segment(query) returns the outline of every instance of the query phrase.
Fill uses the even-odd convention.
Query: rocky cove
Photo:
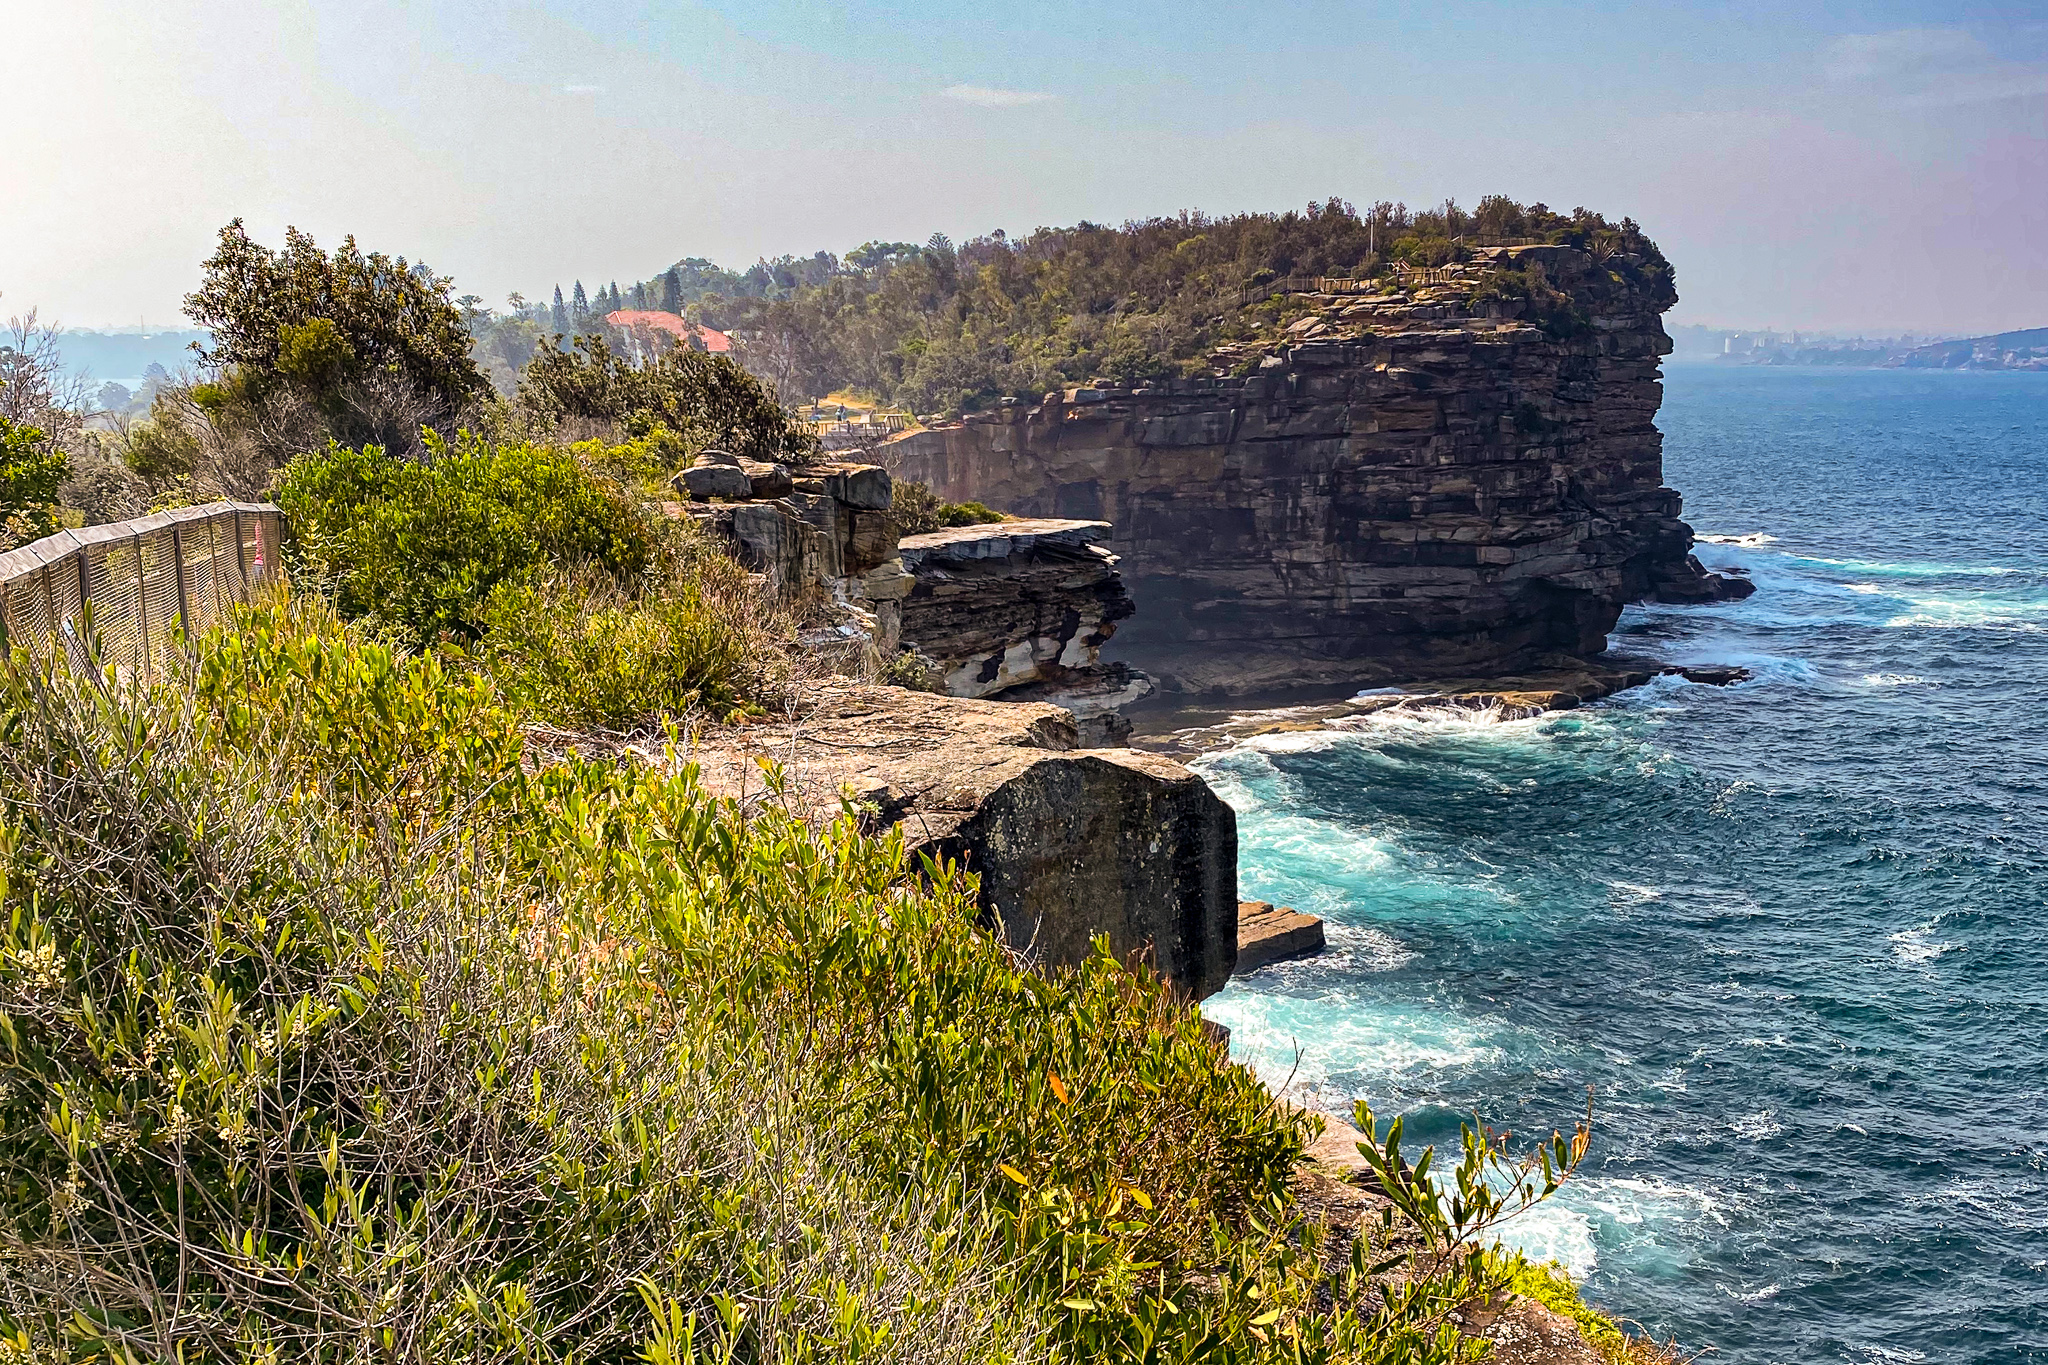
[[[1748,595],[1750,583],[1702,569],[1675,490],[1664,485],[1657,415],[1667,299],[1633,258],[1540,246],[1482,249],[1471,263],[1360,286],[1331,282],[1289,301],[1268,344],[1237,344],[1212,355],[1215,373],[1130,389],[1072,388],[895,437],[874,458],[792,471],[709,452],[675,481],[686,501],[670,509],[706,524],[775,590],[831,601],[839,624],[812,630],[812,647],[882,668],[907,659],[927,690],[826,686],[784,725],[705,734],[702,761],[715,789],[745,795],[761,756],[775,756],[820,810],[849,798],[877,825],[901,824],[913,850],[958,858],[982,877],[985,912],[1046,961],[1074,961],[1100,933],[1119,954],[1141,953],[1197,1000],[1228,980],[1238,944],[1233,814],[1173,758],[1272,729],[1339,726],[1383,708],[1461,708],[1514,716],[1572,707],[1672,670],[1600,656],[1623,605],[1637,600],[1699,604]],[[1009,509],[1009,519],[902,538],[891,515],[895,477]],[[1231,715],[1226,699],[1249,694],[1342,697],[1365,684],[1368,694],[1247,717]],[[1163,688],[1150,754],[1123,748],[1133,730],[1121,707]],[[1736,682],[1741,669],[1693,669],[1691,681]]]

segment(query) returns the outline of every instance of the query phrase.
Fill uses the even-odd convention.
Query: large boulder
[[[707,502],[713,499],[746,499],[752,497],[753,483],[745,471],[736,464],[698,462],[680,473],[672,481],[677,490],[692,502]]]
[[[1237,950],[1235,815],[1194,772],[1163,756],[1130,750],[1080,750],[1073,716],[1054,706],[951,698],[884,687],[842,684],[816,690],[797,723],[724,727],[703,731],[693,752],[710,790],[745,801],[767,798],[759,757],[780,763],[794,798],[822,819],[837,811],[843,794],[854,799],[873,827],[901,826],[910,855],[955,860],[979,876],[982,910],[1010,943],[1046,965],[1078,963],[1099,933],[1120,956],[1142,955],[1181,990],[1197,1000],[1222,988],[1232,972]]]

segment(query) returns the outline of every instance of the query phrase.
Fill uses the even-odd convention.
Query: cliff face
[[[1409,278],[1406,287],[1381,293],[1302,295],[1283,336],[1212,357],[1235,376],[1179,380],[1141,389],[1072,389],[904,437],[885,449],[896,471],[951,499],[977,499],[1022,515],[1106,520],[1138,611],[1118,639],[1123,655],[1179,689],[1229,691],[1503,672],[1600,651],[1624,603],[1642,599],[1701,601],[1748,591],[1699,569],[1676,492],[1662,483],[1659,358],[1670,350],[1658,300],[1626,257],[1600,263],[1572,247],[1494,249],[1474,265]]]
[[[1099,662],[1100,649],[1135,608],[1116,568],[1117,558],[1099,545],[1111,528],[1103,522],[1039,519],[945,529],[902,539],[899,554],[915,585],[901,604],[902,639],[936,662],[943,691],[952,696],[1044,701],[1066,708],[1081,722],[1083,742],[1091,746],[1120,742],[1130,731],[1115,709],[1152,691],[1150,681],[1124,666]]]

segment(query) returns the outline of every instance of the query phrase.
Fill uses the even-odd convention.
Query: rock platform
[[[1279,961],[1311,955],[1322,951],[1326,943],[1324,925],[1321,919],[1261,901],[1239,901],[1237,918],[1237,959],[1234,975],[1242,975]]]
[[[872,830],[900,826],[909,856],[957,861],[980,878],[980,905],[1010,943],[1045,964],[1083,961],[1099,933],[1119,956],[1143,955],[1170,981],[1195,1000],[1221,990],[1236,964],[1236,816],[1200,777],[1166,756],[1132,749],[1081,749],[1073,716],[1053,705],[953,698],[889,687],[832,683],[808,692],[800,711],[777,721],[706,728],[688,751],[710,792],[744,802],[789,801],[808,818],[831,819],[850,800]],[[779,765],[786,783],[779,794],[770,790],[760,760]]]

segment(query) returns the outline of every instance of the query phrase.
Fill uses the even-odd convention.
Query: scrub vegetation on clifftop
[[[1148,967],[1098,954],[1079,967],[1035,971],[981,922],[967,873],[906,860],[900,835],[865,833],[853,809],[821,827],[784,805],[772,764],[745,805],[706,794],[679,743],[698,713],[743,718],[788,685],[790,625],[706,538],[653,513],[645,485],[732,418],[770,449],[804,442],[754,378],[722,361],[672,366],[674,384],[621,383],[586,352],[550,363],[589,409],[552,414],[486,399],[448,342],[446,280],[371,253],[263,252],[230,229],[199,298],[223,320],[214,374],[162,410],[153,440],[191,462],[162,478],[273,490],[291,520],[294,585],[195,639],[164,641],[158,670],[90,669],[91,632],[52,659],[0,639],[0,1361],[108,1365],[142,1362],[1056,1362],[1449,1365],[1486,1354],[1460,1327],[1516,1273],[1492,1245],[1504,1170],[1543,1197],[1584,1155],[1583,1131],[1520,1168],[1478,1137],[1444,1177],[1398,1152],[1398,1127],[1367,1143],[1386,1216],[1341,1246],[1296,1198],[1309,1120],[1275,1102]],[[562,726],[632,726],[645,743],[609,759],[550,749]]]

